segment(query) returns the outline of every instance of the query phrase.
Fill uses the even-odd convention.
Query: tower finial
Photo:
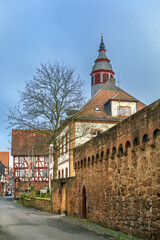
[[[103,40],[103,33],[101,33],[101,37],[100,50],[105,50],[105,46]]]

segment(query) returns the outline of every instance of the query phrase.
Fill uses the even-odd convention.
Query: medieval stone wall
[[[160,100],[143,109],[80,147],[74,148],[74,163],[76,175],[75,183],[76,189],[75,195],[76,203],[76,214],[80,217],[86,218],[93,222],[98,223],[110,228],[145,239],[160,239],[160,137],[159,133],[160,127]]]
[[[77,197],[76,196],[76,192],[75,177],[69,177],[71,178],[66,178],[62,179],[52,180],[52,198],[51,196],[52,204],[52,212],[57,213],[65,214],[73,216],[76,216],[77,214],[77,210],[76,201]]]
[[[32,207],[36,209],[38,209],[44,211],[51,212],[51,200],[49,199],[45,199],[34,197],[32,198],[31,196],[31,199],[21,198],[20,197],[19,202],[23,203],[24,205],[28,207]]]

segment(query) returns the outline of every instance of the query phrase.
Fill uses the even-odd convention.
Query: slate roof
[[[45,156],[49,155],[49,146],[48,137],[44,134],[39,132],[35,132],[35,130],[29,130],[13,129],[12,132],[12,138],[11,155],[14,156],[25,156],[32,155],[33,152],[33,156],[41,155],[42,156],[47,155]]]
[[[5,167],[9,167],[9,152],[0,152],[0,160]]]

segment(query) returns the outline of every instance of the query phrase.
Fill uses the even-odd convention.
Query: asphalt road
[[[73,224],[69,222],[65,222],[61,216],[39,211],[34,209],[24,207],[19,205],[13,201],[13,197],[0,197],[0,240],[75,240],[99,240],[114,239],[114,238],[101,235],[89,230]]]

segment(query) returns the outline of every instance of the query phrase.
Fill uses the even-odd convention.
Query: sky
[[[90,74],[95,60],[97,58],[100,41],[100,34],[103,33],[105,46],[107,51],[107,56],[111,61],[116,80],[120,87],[139,100],[148,105],[160,98],[160,0],[97,0],[34,0],[0,0],[0,100],[0,151],[9,151],[11,147],[10,143],[11,139],[11,129],[6,129],[8,125],[5,119],[5,113],[8,107],[13,107],[18,103],[19,97],[18,91],[23,90],[25,86],[25,82],[31,80],[35,74],[35,70],[42,63],[53,62],[57,61],[66,65],[76,67],[76,71],[81,77],[85,81],[87,97],[90,98],[91,86]]]

